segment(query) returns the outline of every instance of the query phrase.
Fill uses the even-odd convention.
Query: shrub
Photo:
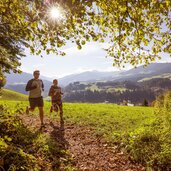
[[[63,170],[60,168],[68,167],[72,168],[72,161],[71,157],[64,147],[62,147],[62,144],[54,139],[54,138],[50,136],[45,134],[38,130],[33,130],[24,125],[22,121],[19,116],[23,111],[20,104],[17,104],[13,110],[9,109],[7,105],[0,105],[0,158],[0,162],[4,162],[3,166],[5,170],[44,170]],[[61,162],[61,158],[67,159],[62,161]]]
[[[147,167],[151,167],[155,170],[161,171],[164,170],[168,171],[171,170],[171,92],[167,92],[167,93],[156,98],[155,105],[156,108],[155,113],[155,117],[154,121],[147,125],[145,125],[140,129],[133,132],[127,137],[127,142],[128,144],[127,149],[137,162],[138,161],[144,163]]]

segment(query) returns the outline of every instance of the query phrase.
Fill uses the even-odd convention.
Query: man
[[[28,82],[25,89],[27,91],[29,91],[29,99],[30,107],[27,107],[26,110],[26,114],[29,114],[29,111],[34,111],[35,107],[38,107],[39,111],[39,114],[41,123],[41,127],[44,127],[43,119],[44,115],[43,106],[44,106],[43,102],[42,91],[44,91],[44,85],[42,81],[42,80],[39,79],[40,74],[39,70],[35,70],[33,73],[34,78],[28,81]]]

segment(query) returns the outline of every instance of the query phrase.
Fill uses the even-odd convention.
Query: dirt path
[[[63,125],[64,130],[59,127],[60,126],[59,122],[52,121],[47,118],[45,118],[46,127],[43,131],[43,132],[52,136],[63,146],[70,151],[71,154],[74,159],[74,164],[76,167],[78,171],[145,171],[145,168],[140,165],[133,163],[127,155],[121,152],[119,152],[117,146],[111,146],[104,141],[103,139],[98,139],[100,138],[96,137],[93,130],[89,128],[83,126],[79,126],[74,124],[65,123],[65,125]],[[34,127],[38,129],[39,129],[40,122],[38,117],[31,117],[26,115],[22,115],[22,118],[26,125]]]

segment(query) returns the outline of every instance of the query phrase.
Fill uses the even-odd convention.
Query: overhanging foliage
[[[2,72],[8,72],[12,69],[14,72],[18,72],[19,61],[22,56],[24,56],[23,47],[29,48],[33,54],[39,55],[44,50],[48,53],[55,53],[58,55],[64,55],[64,52],[60,52],[60,47],[64,46],[69,41],[76,43],[79,50],[88,41],[96,41],[109,43],[109,48],[106,50],[108,55],[114,58],[114,65],[119,66],[124,66],[125,63],[129,63],[135,66],[141,63],[147,64],[159,58],[161,52],[171,53],[171,0],[86,0],[37,0],[33,1],[29,0],[1,0],[0,5],[0,66]],[[63,15],[62,19],[54,20],[49,16],[49,9],[53,6],[57,6],[61,9],[60,13]]]

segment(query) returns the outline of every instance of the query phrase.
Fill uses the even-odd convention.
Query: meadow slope
[[[53,167],[57,170],[108,170],[145,170],[145,168],[139,164],[140,161],[134,161],[133,157],[128,154],[126,148],[128,140],[135,131],[154,121],[154,115],[153,108],[139,107],[132,107],[120,106],[112,104],[102,104],[64,103],[64,119],[65,121],[64,130],[61,129],[61,125],[59,123],[59,114],[49,112],[50,106],[50,102],[45,102],[45,119],[46,127],[44,130],[40,130],[40,123],[37,109],[32,113],[26,115],[24,110],[28,103],[29,102],[21,102],[11,101],[5,102],[1,101],[0,104],[3,105],[8,106],[8,111],[12,111],[18,119],[11,123],[7,123],[15,126],[15,138],[13,137],[13,133],[10,134],[12,141],[17,138],[14,144],[18,147],[18,146],[27,154],[25,157],[28,161],[32,160],[28,167],[31,167],[43,168],[55,170]],[[10,164],[13,164],[18,160],[17,166],[20,164],[26,167],[19,159],[13,159],[9,161],[5,158]],[[31,159],[27,159],[28,155],[32,155],[32,158],[40,158],[37,162]],[[20,126],[19,129],[16,123],[14,124],[19,119]],[[5,133],[9,134],[10,130]],[[22,122],[25,125],[20,125]],[[3,137],[5,134],[0,136]]]
[[[20,101],[24,101],[28,100],[28,96],[21,93],[16,92],[11,90],[5,89],[4,88],[1,90],[2,96],[1,94],[0,99],[1,101],[6,100]]]

